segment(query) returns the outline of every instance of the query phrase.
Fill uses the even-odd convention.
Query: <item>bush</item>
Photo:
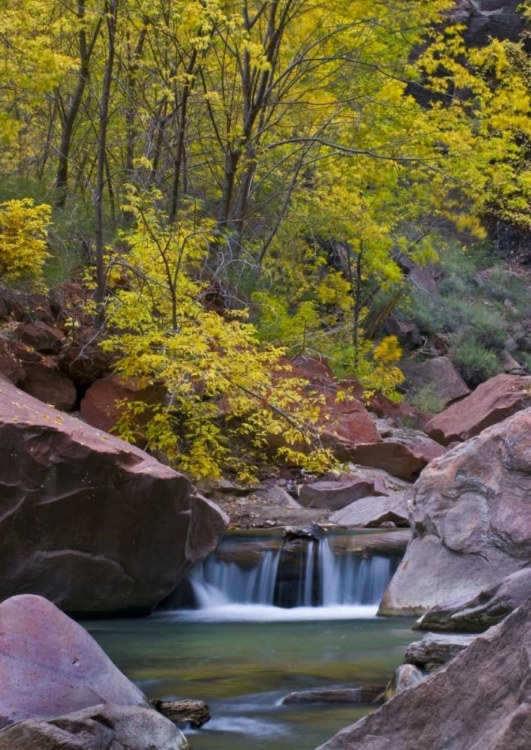
[[[474,387],[497,374],[501,371],[501,367],[495,352],[486,348],[476,340],[468,338],[461,338],[450,351],[450,356],[464,379],[470,387]]]
[[[445,408],[445,403],[438,391],[435,383],[427,383],[415,390],[408,399],[412,405],[424,412],[433,415],[440,413]]]
[[[29,286],[38,286],[42,279],[43,268],[46,260],[49,256],[47,248],[47,233],[50,222],[51,212],[51,206],[44,204],[35,206],[32,199],[26,198],[19,200],[10,200],[0,204],[0,279],[6,283],[22,284]]]

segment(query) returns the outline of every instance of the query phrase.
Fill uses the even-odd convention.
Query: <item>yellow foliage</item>
[[[219,313],[205,309],[202,300],[208,284],[200,279],[202,266],[208,255],[212,226],[183,215],[176,224],[171,224],[151,205],[134,197],[128,205],[136,224],[121,238],[128,243],[128,250],[115,253],[110,265],[121,272],[121,285],[115,289],[106,309],[110,327],[103,347],[119,356],[116,368],[121,375],[164,384],[167,392],[166,404],[158,407],[143,430],[151,448],[163,451],[175,465],[196,477],[217,476],[230,467],[248,478],[257,456],[270,445],[270,436],[282,436],[278,457],[301,466],[312,467],[328,465],[331,461],[330,453],[319,448],[319,424],[322,408],[321,399],[307,392],[307,382],[289,376],[289,367],[278,364],[285,350],[269,345],[260,345],[255,328],[248,322],[245,311]],[[137,404],[124,410],[118,427],[120,434],[127,439],[137,438],[139,427],[138,413],[152,407]]]
[[[35,206],[33,200],[27,199],[6,201],[0,205],[0,279],[8,283],[25,281],[37,286],[41,279],[44,264],[49,255],[47,248],[47,232],[50,225],[51,207],[46,204]]]

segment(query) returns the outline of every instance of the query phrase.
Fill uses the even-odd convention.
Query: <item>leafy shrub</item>
[[[452,359],[462,376],[469,386],[474,387],[497,374],[502,370],[495,352],[486,348],[480,343],[472,338],[461,338],[451,350],[450,355]]]
[[[49,255],[47,248],[47,233],[50,222],[51,208],[48,204],[34,205],[33,199],[25,198],[6,201],[0,205],[0,279],[7,283],[24,283],[30,286],[37,286],[41,282],[44,264]]]
[[[435,383],[426,383],[411,394],[408,399],[411,404],[426,413],[433,415],[437,414],[443,410],[445,406],[445,403],[438,391]]]

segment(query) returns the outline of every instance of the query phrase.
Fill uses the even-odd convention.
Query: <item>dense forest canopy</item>
[[[165,384],[166,396],[144,428],[150,447],[162,449],[176,464],[198,475],[218,474],[223,467],[242,466],[242,457],[282,432],[280,452],[285,459],[318,468],[330,461],[316,427],[322,406],[300,379],[289,376],[288,357],[306,350],[324,356],[338,372],[394,397],[401,375],[396,365],[401,353],[393,336],[378,341],[378,316],[371,315],[376,297],[387,311],[402,292],[401,257],[425,264],[441,254],[448,229],[482,238],[484,218],[499,217],[529,227],[530,67],[522,45],[495,41],[481,49],[465,49],[461,27],[452,20],[453,0],[327,0],[23,0],[3,0],[0,22],[0,173],[0,268],[3,282],[27,285],[56,284],[74,275],[94,290],[86,311],[100,325],[102,345],[114,353],[119,373]],[[123,413],[122,435],[134,440],[145,405],[136,403]]]

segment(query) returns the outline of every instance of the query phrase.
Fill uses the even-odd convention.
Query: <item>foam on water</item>
[[[340,605],[321,607],[305,607],[283,608],[269,605],[251,604],[221,604],[195,610],[184,610],[168,613],[168,616],[187,621],[208,622],[232,621],[246,622],[294,622],[298,621],[368,619],[375,618],[377,611],[377,605],[366,606],[360,605]]]

